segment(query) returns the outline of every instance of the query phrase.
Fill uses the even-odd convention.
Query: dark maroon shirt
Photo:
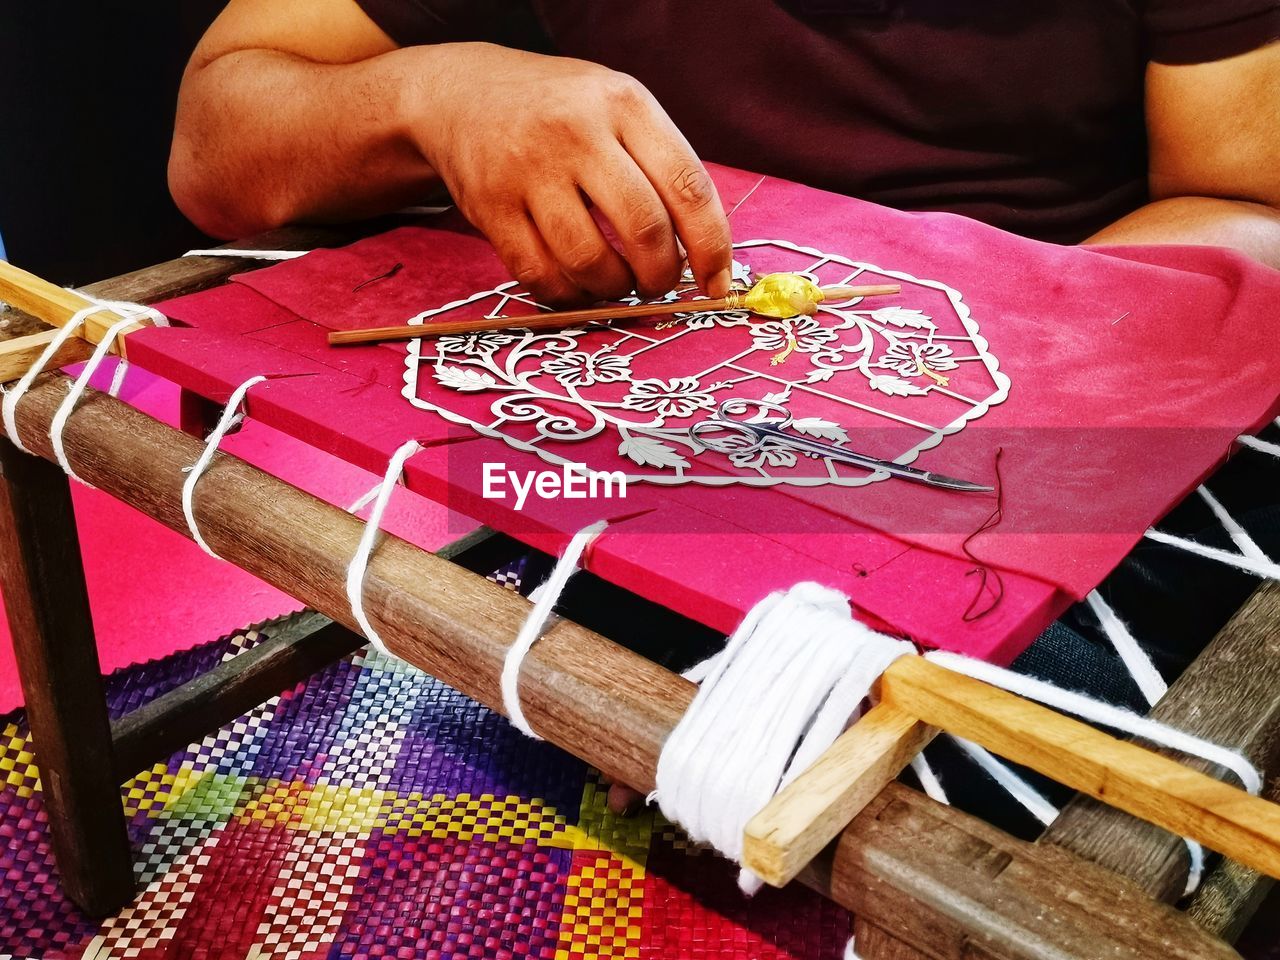
[[[402,45],[461,40],[485,40],[592,60],[633,75],[649,88],[704,158],[907,209],[952,211],[1030,236],[1061,242],[1078,241],[1144,203],[1148,195],[1142,80],[1147,62],[1188,63],[1216,60],[1256,48],[1280,36],[1280,0],[724,0],[357,0],[375,22]]]

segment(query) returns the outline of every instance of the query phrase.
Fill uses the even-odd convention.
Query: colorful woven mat
[[[749,902],[737,892],[733,869],[719,857],[693,846],[651,810],[629,820],[608,814],[597,774],[572,757],[515,733],[505,720],[414,668],[366,650],[330,667],[127,783],[123,793],[140,892],[132,905],[101,924],[87,918],[63,897],[49,847],[38,777],[21,713],[0,720],[0,957],[246,960],[321,958],[649,958],[811,958],[839,956],[849,933],[849,916],[826,900],[798,889],[764,892]],[[254,645],[261,637],[251,631],[112,674],[106,686],[115,717]]]

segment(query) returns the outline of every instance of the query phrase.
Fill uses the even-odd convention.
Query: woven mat
[[[749,902],[737,892],[733,870],[723,859],[693,846],[652,810],[630,820],[608,814],[597,773],[553,747],[525,739],[498,716],[412,667],[366,650],[331,667],[130,781],[122,788],[140,891],[133,905],[101,924],[85,917],[63,898],[49,848],[38,777],[21,713],[0,720],[0,957],[169,958],[496,958],[811,958],[839,956],[851,927],[848,914],[804,890],[765,891]],[[107,696],[115,717],[258,643],[251,631],[110,675]]]

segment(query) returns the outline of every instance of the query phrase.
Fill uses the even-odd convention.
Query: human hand
[[[657,296],[675,287],[683,270],[682,244],[695,279],[710,297],[724,296],[729,289],[732,252],[729,227],[713,183],[690,146],[650,93],[633,78],[585,61],[539,55],[486,44],[453,44],[421,48],[433,61],[420,84],[410,84],[406,109],[410,136],[449,189],[461,212],[489,238],[514,277],[542,300],[564,302],[617,298],[635,289],[641,296]],[[593,205],[611,225],[621,251],[610,244],[588,208]]]

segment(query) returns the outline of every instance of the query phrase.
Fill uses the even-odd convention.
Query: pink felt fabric
[[[207,557],[190,540],[99,491],[73,483],[73,497],[103,672],[137,662],[162,657],[253,623],[297,609],[297,602],[234,566]],[[225,449],[331,502],[347,505],[376,482],[376,477],[313,448],[255,420],[225,442]],[[430,550],[466,532],[472,525],[424,499],[402,494],[392,501],[384,527]],[[134,366],[126,381],[122,399],[166,422],[176,425],[179,389]],[[23,699],[6,622],[0,618],[0,714],[20,705]],[[107,370],[96,385],[104,389]]]
[[[208,396],[223,399],[238,382],[262,372],[276,379],[251,391],[251,415],[366,469],[378,470],[403,439],[417,436],[428,448],[408,466],[410,488],[544,548],[557,549],[571,532],[605,515],[619,521],[593,546],[589,567],[607,578],[724,630],[768,590],[811,577],[848,592],[865,618],[928,643],[998,660],[1011,659],[1061,608],[1096,585],[1144,531],[1223,460],[1236,436],[1275,415],[1280,365],[1280,275],[1224,250],[1205,248],[1081,249],[1032,242],[959,217],[902,213],[737,171],[713,170],[726,207],[755,190],[733,215],[735,237],[781,239],[949,286],[960,293],[983,342],[965,326],[953,299],[935,285],[905,281],[902,295],[866,306],[897,306],[934,317],[940,342],[979,356],[948,369],[950,391],[887,400],[862,383],[857,398],[874,401],[916,425],[885,427],[883,416],[848,410],[848,380],[835,380],[839,395],[799,391],[790,399],[794,415],[834,419],[848,430],[851,448],[885,457],[902,454],[904,431],[935,432],[975,399],[997,398],[983,415],[919,454],[916,466],[991,482],[999,450],[1005,513],[999,528],[971,537],[993,511],[993,498],[961,495],[892,480],[861,487],[632,486],[626,501],[535,501],[517,514],[509,503],[479,497],[481,467],[489,460],[528,470],[548,466],[538,457],[412,406],[400,394],[406,369],[403,343],[342,350],[326,347],[325,330],[395,323],[505,281],[506,273],[486,242],[449,216],[245,275],[226,287],[171,302],[164,309],[193,329],[145,331],[130,338],[133,358]],[[633,359],[634,376],[665,380],[686,376],[751,343],[752,332],[742,327],[688,332],[677,347]],[[417,383],[417,397],[483,423],[492,394],[446,389],[427,372]],[[604,433],[561,454],[603,470],[633,466],[619,456],[616,434]],[[1002,577],[1005,597],[988,615],[969,622],[979,563]],[[789,255],[759,249],[749,256],[756,274],[790,266]],[[769,353],[755,352],[740,362],[751,376],[770,375]],[[618,337],[603,330],[580,338],[586,353]],[[698,460],[702,471],[727,476],[732,465]],[[761,397],[768,379],[743,386],[744,395]],[[931,386],[909,366],[894,376]],[[674,423],[690,423],[708,412],[700,407]],[[820,280],[837,282],[833,267],[823,266]],[[869,270],[857,282],[881,279]]]

